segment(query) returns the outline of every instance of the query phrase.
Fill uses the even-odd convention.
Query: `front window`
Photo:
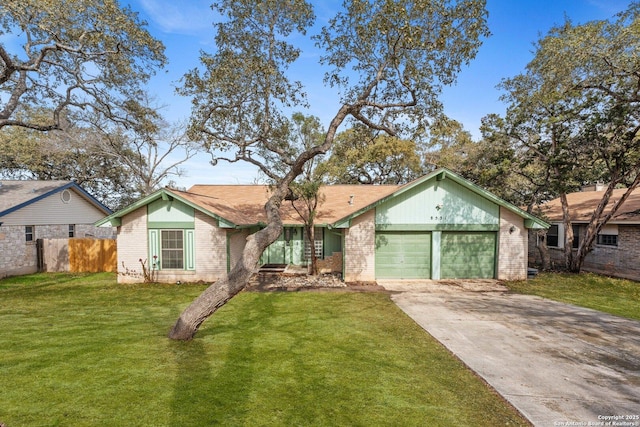
[[[597,244],[601,245],[610,246],[617,246],[618,244],[617,240],[618,236],[616,235],[602,234],[598,234],[597,239]]]
[[[184,247],[183,230],[162,230],[161,235],[161,269],[184,269]]]
[[[28,242],[33,242],[34,240],[34,226],[25,226],[25,241]]]
[[[579,225],[572,225],[573,235],[573,248],[576,249],[579,247],[580,239],[581,236],[580,231],[581,229]]]
[[[558,247],[558,225],[551,225],[547,232],[547,246],[550,247]]]

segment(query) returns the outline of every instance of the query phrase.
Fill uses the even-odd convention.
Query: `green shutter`
[[[185,235],[184,242],[185,264],[185,270],[195,270],[195,230],[188,229],[184,231]]]
[[[150,269],[153,269],[153,265],[155,261],[155,269],[159,270],[161,265],[160,258],[161,253],[160,244],[160,231],[156,229],[149,229],[148,232],[149,255],[148,260],[148,265]]]

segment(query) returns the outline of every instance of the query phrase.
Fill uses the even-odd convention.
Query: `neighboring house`
[[[405,185],[338,185],[321,187],[324,201],[319,207],[316,219],[316,240],[313,245],[306,243],[301,220],[286,200],[281,208],[285,232],[263,254],[262,263],[306,265],[312,246],[320,260],[320,269],[341,273],[345,281],[372,281],[380,279],[418,279],[473,278],[525,279],[527,275],[527,228],[547,228],[547,224],[447,170],[441,169]],[[239,258],[247,237],[266,221],[263,207],[269,195],[269,187],[253,185],[196,185],[185,191],[163,189],[98,222],[117,226],[119,282],[142,281],[142,263],[156,272],[158,281],[214,281],[226,273]]]
[[[32,181],[0,180],[0,277],[37,272],[37,258],[36,243],[37,239],[78,237],[92,236],[110,238],[114,237],[114,230],[110,227],[97,227],[92,224],[112,212],[74,182],[68,181]]]
[[[583,270],[636,280],[640,280],[640,190],[635,190],[612,218],[602,229],[595,242],[592,251],[586,256],[583,266]],[[567,198],[574,237],[573,247],[577,248],[580,241],[584,236],[592,214],[604,194],[604,189],[599,186],[583,187],[583,191],[568,194]],[[541,205],[540,215],[544,217],[551,225],[547,232],[546,239],[552,266],[564,267],[564,249],[565,231],[563,223],[561,202],[559,198]],[[539,265],[540,255],[537,246],[541,237],[533,236],[530,240],[529,255],[531,261]],[[627,189],[615,189],[607,206],[611,207],[615,201],[620,198]]]

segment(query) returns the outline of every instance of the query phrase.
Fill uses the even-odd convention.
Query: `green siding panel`
[[[455,227],[462,227],[466,225],[477,226],[497,226],[499,222],[499,208],[497,204],[453,181],[445,179],[441,181],[429,181],[415,187],[385,202],[376,208],[376,229],[382,229],[401,225],[405,227],[430,225],[432,229],[446,230]],[[413,227],[417,229],[421,227]]]
[[[441,239],[441,278],[480,279],[495,277],[496,233],[490,232],[475,232],[471,233],[457,232],[443,232]]]
[[[148,218],[148,223],[178,223],[182,225],[175,228],[182,228],[184,223],[193,223],[195,216],[195,209],[175,199],[171,201],[167,200],[159,199],[152,202],[147,206]]]
[[[431,233],[425,232],[378,232],[376,235],[376,250],[375,271],[377,279],[423,279],[430,278],[431,270]]]

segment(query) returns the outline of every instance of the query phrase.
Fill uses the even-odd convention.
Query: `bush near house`
[[[167,331],[182,309],[205,288],[201,285],[165,285],[151,284],[117,285],[114,273],[90,274],[44,274],[0,280],[0,390],[0,422],[10,426],[61,425],[85,426],[116,425],[140,426],[157,425],[443,425],[529,425],[519,414],[404,314],[383,293],[305,292],[241,293],[205,323],[194,340],[180,343],[166,338]]]

